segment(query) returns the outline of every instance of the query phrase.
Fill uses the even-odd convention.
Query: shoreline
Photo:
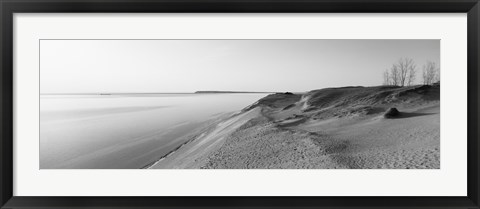
[[[172,150],[166,154],[162,156],[156,160],[146,165],[141,167],[140,169],[150,169],[154,167],[163,160],[167,159],[170,156],[174,154],[183,147],[194,141],[199,138],[200,138],[205,135],[205,133],[210,131],[222,120],[224,120],[235,116],[239,114],[239,111],[235,111],[233,112],[219,113],[214,115],[213,118],[211,118],[205,121],[201,122],[202,123],[206,123],[208,124],[198,127],[198,128],[187,133],[186,134],[185,138],[190,138],[183,143],[176,147]]]

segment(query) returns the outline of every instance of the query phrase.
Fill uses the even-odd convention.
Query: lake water
[[[156,160],[185,142],[189,132],[204,125],[204,121],[217,117],[224,113],[230,113],[238,111],[260,99],[267,94],[142,94],[120,95],[42,95],[40,101],[40,169],[60,168],[67,169],[71,168],[104,169],[108,168],[119,169],[141,168]]]

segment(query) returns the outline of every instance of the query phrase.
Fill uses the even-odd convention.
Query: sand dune
[[[192,168],[237,169],[254,168],[258,169],[273,168],[295,169],[300,168],[326,168],[359,169],[367,168],[436,169],[440,168],[440,85],[428,86],[396,87],[392,86],[331,88],[311,91],[303,94],[279,93],[268,95],[238,113],[226,118],[219,119],[206,129],[199,130],[191,140],[154,164],[151,168]],[[395,107],[402,113],[395,118],[384,118],[383,113],[391,107]]]

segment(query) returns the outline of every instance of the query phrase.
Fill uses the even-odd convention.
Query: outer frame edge
[[[44,197],[13,197],[13,157],[12,152],[13,132],[13,117],[12,113],[13,107],[13,76],[12,72],[13,62],[13,10],[24,12],[58,12],[65,11],[65,7],[48,9],[48,5],[52,3],[58,6],[57,3],[65,5],[76,1],[71,2],[60,0],[20,1],[16,2],[8,0],[0,0],[0,8],[2,20],[0,31],[0,46],[2,50],[0,52],[0,65],[2,68],[1,76],[0,95],[2,102],[0,115],[2,119],[0,150],[1,163],[0,168],[0,181],[1,185],[0,204],[2,208],[6,207],[10,208],[23,207],[57,207],[60,205],[53,205],[49,200],[54,201],[62,199],[67,200],[72,197],[58,197],[54,198]],[[471,8],[468,13],[468,44],[469,94],[468,109],[469,113],[474,112],[475,117],[469,117],[469,128],[476,128],[472,131],[469,131],[469,147],[468,198],[472,202],[464,201],[459,201],[444,208],[479,208],[479,165],[478,152],[480,148],[478,141],[480,130],[478,127],[478,118],[480,114],[478,110],[480,86],[478,83],[480,80],[479,66],[480,54],[479,36],[480,32],[479,24],[480,20],[480,7],[477,0],[473,1],[468,0],[458,2],[463,5],[458,9],[453,12],[462,12],[465,7],[469,5]],[[103,208],[121,206],[120,204],[116,205],[111,205],[102,201],[97,201],[99,199],[107,199],[112,197],[84,197],[72,202],[78,205],[64,205],[59,207],[91,208]],[[118,1],[90,1],[84,2],[93,5],[106,2],[110,5],[115,2],[134,2],[129,0],[122,0]],[[86,12],[89,8],[81,8],[79,9],[73,9],[69,12]],[[412,207],[410,208],[422,208],[435,207],[435,205]],[[96,205],[85,204],[90,199],[97,199],[93,201]],[[247,208],[272,208],[268,206],[253,206]],[[100,12],[106,7],[100,6],[96,12]],[[443,1],[426,1],[429,2],[447,2],[451,3],[454,1]],[[140,198],[132,198],[126,197],[134,202]],[[158,207],[158,205],[150,205],[145,208]],[[134,208],[137,206],[127,206],[121,208]],[[38,5],[44,5],[39,8],[31,8]],[[114,8],[105,12],[115,12]],[[404,1],[408,3],[414,3],[417,1]],[[193,208],[188,206],[175,208]],[[246,208],[245,206],[233,207],[236,208]],[[473,94],[475,94],[474,99],[470,99]],[[111,199],[116,201],[121,197]],[[165,206],[165,208],[173,208],[172,206]],[[348,2],[360,2],[358,1],[345,1]],[[159,2],[157,1],[145,1],[148,2]]]

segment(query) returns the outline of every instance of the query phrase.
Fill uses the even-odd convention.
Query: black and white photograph
[[[44,39],[40,41],[40,107],[40,169],[440,169],[440,40],[436,39]]]

